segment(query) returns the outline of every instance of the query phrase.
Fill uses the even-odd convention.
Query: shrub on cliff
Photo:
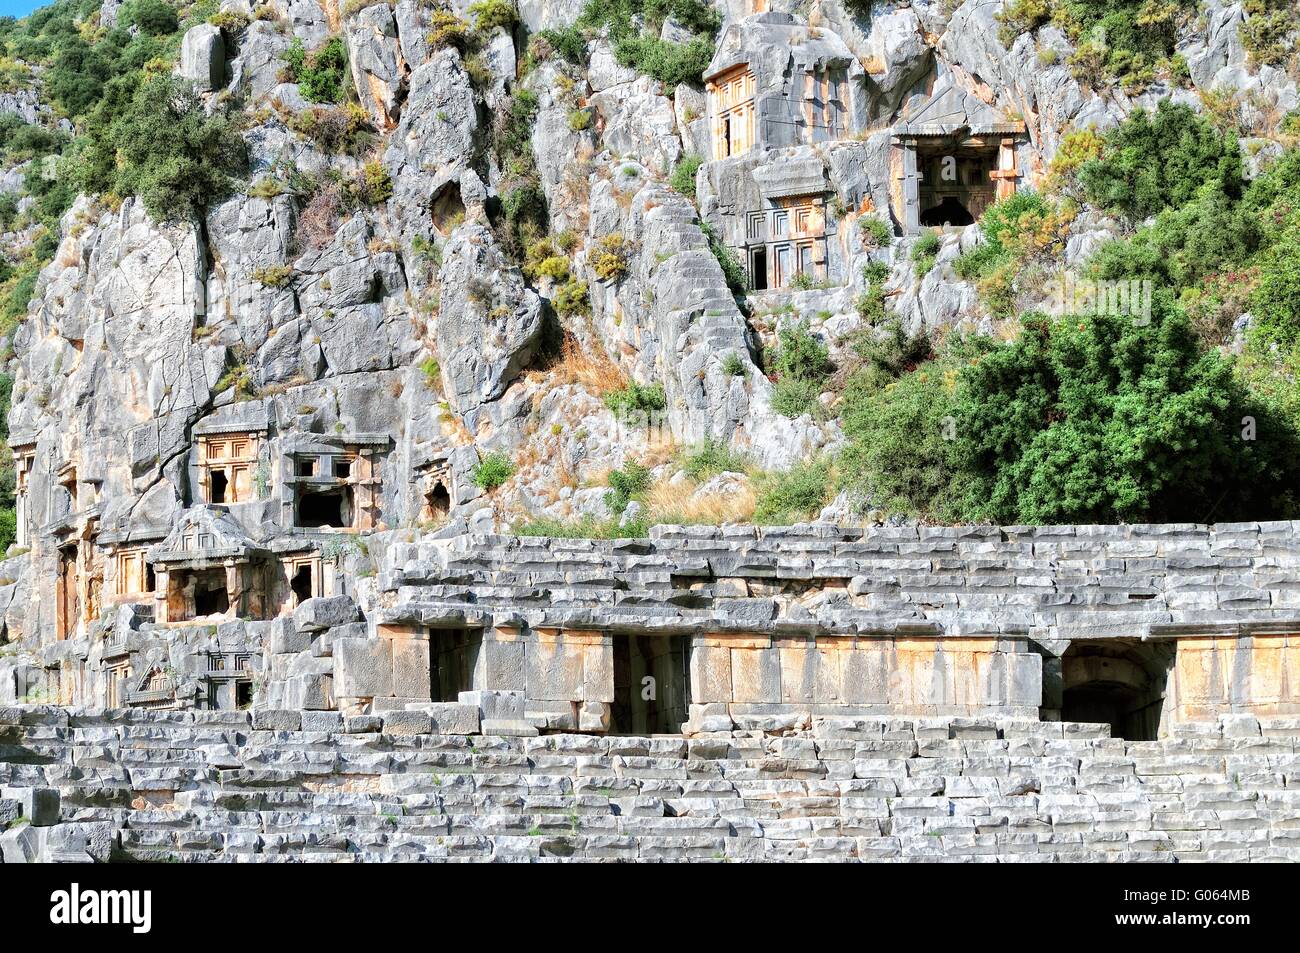
[[[1196,521],[1289,517],[1297,510],[1297,440],[1289,424],[1243,389],[1225,358],[1200,346],[1182,313],[1158,295],[1154,316],[1145,325],[1129,316],[1070,316],[1055,320],[1031,316],[1014,342],[951,342],[939,361],[929,362],[881,389],[846,394],[844,427],[851,444],[842,461],[845,481],[875,501],[942,520],[1010,523]]]
[[[1078,175],[1085,197],[1096,206],[1123,214],[1134,222],[1143,220],[1167,208],[1181,206],[1192,200],[1201,188],[1210,184],[1232,199],[1241,196],[1243,167],[1237,141],[1224,136],[1187,106],[1162,99],[1154,113],[1139,111],[1105,136],[1101,157],[1081,164]]]
[[[297,37],[282,55],[285,66],[282,72],[282,79],[287,82],[297,83],[302,94],[308,101],[316,103],[339,103],[345,98],[350,80],[349,66],[346,46],[342,38],[337,36],[330,38],[308,55],[301,41]]]
[[[138,87],[120,115],[93,129],[76,166],[80,187],[89,192],[110,193],[119,197],[138,196],[154,219],[176,221],[201,213],[210,203],[232,191],[235,175],[244,167],[245,149],[234,123],[223,113],[206,114],[202,99],[188,83],[171,76],[158,76]]]

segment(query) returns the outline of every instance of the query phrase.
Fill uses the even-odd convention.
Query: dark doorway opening
[[[1062,702],[1061,717],[1062,721],[1109,724],[1112,737],[1138,741],[1157,740],[1159,732],[1168,672],[1172,666],[1175,643],[1130,642],[1123,640],[1074,641],[1062,658]]]
[[[235,704],[238,709],[246,709],[251,707],[253,702],[253,685],[251,681],[245,681],[241,680],[236,682],[235,687]]]
[[[350,525],[351,509],[351,490],[346,488],[315,491],[303,490],[299,498],[297,526],[308,528],[317,528],[324,527],[343,528]]]
[[[614,660],[614,702],[611,708],[611,733],[629,735],[678,734],[688,717],[690,640],[688,636],[615,636],[613,640]]]
[[[220,471],[211,471],[209,476],[210,496],[209,502],[213,504],[222,504],[225,502],[227,487],[227,478],[224,472]]]
[[[312,569],[311,565],[302,565],[296,570],[290,583],[294,598],[295,604],[299,604],[311,598],[313,589]]]
[[[224,571],[217,570],[196,577],[194,595],[196,617],[226,613],[229,608],[229,601],[224,578]]]
[[[958,136],[944,136],[920,140],[915,148],[919,180],[918,193],[919,223],[924,226],[966,225],[978,220],[986,208],[996,200],[996,190],[993,175],[997,168],[999,146],[998,142]]]
[[[962,202],[953,196],[946,196],[939,204],[922,212],[919,218],[920,225],[929,227],[950,226],[964,226],[973,224],[975,218]]]
[[[56,608],[57,638],[61,640],[67,638],[76,630],[81,612],[81,605],[77,577],[77,545],[73,544],[59,548],[59,574],[57,580],[57,604]]]
[[[439,482],[425,496],[428,519],[433,520],[441,520],[447,517],[450,511],[451,503],[450,495],[443,483]]]
[[[431,696],[433,701],[457,702],[460,693],[473,690],[473,673],[477,663],[482,645],[482,629],[435,629],[430,631]]]
[[[759,291],[766,290],[768,286],[767,279],[767,252],[765,247],[752,249],[750,273],[752,290]]]

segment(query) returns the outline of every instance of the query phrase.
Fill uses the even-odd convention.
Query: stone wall
[[[1013,527],[655,527],[648,539],[582,540],[403,531],[371,534],[365,556],[351,554],[351,595],[307,599],[291,613],[263,621],[158,623],[146,606],[120,606],[82,638],[0,656],[0,705],[20,700],[96,706],[110,704],[108,666],[126,666],[134,680],[157,668],[172,678],[181,708],[216,697],[213,653],[231,657],[257,686],[254,707],[368,713],[422,709],[440,723],[492,722],[484,733],[555,731],[628,732],[630,724],[652,724],[650,707],[637,707],[653,658],[678,660],[655,667],[655,710],[687,712],[659,731],[808,728],[818,716],[941,716],[1108,720],[1126,737],[1153,738],[1177,722],[1214,720],[1219,714],[1300,715],[1300,659],[1293,644],[1300,630],[1300,543],[1293,524]],[[1098,711],[1072,711],[1071,697],[1100,684],[1131,693],[1130,730]]]
[[[347,717],[332,712],[162,713],[30,708],[0,708],[0,853],[6,863],[28,860],[134,859],[147,861],[426,860],[688,860],[1119,861],[1300,861],[1299,720],[1227,716],[1213,723],[1181,727],[1164,742],[1130,742],[1108,738],[1105,726],[984,719],[826,719],[799,733],[716,733],[693,738],[565,735],[519,738],[428,734],[429,720],[405,712]]]

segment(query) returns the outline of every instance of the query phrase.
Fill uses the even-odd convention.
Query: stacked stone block
[[[1300,720],[1229,715],[1214,723],[1182,726],[1175,737],[1154,743],[1109,739],[1105,726],[984,719],[819,719],[809,732],[718,732],[693,738],[551,735],[533,738],[415,733],[409,712],[348,716],[333,712],[185,713],[6,708],[0,712],[0,848],[4,861],[98,859],[255,861],[476,860],[834,860],[1051,862],[1062,861],[1262,861],[1299,859]]]

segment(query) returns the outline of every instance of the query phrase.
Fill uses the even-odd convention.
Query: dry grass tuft
[[[756,505],[756,497],[751,487],[747,485],[734,493],[714,494],[698,498],[693,495],[699,486],[692,482],[672,485],[665,481],[659,481],[646,492],[645,503],[652,517],[651,523],[716,525],[751,521]]]
[[[575,384],[580,385],[593,395],[599,397],[627,386],[628,377],[600,348],[585,350],[574,336],[566,333],[559,355],[550,363],[541,367],[530,376],[530,382],[544,380],[553,387]]]

